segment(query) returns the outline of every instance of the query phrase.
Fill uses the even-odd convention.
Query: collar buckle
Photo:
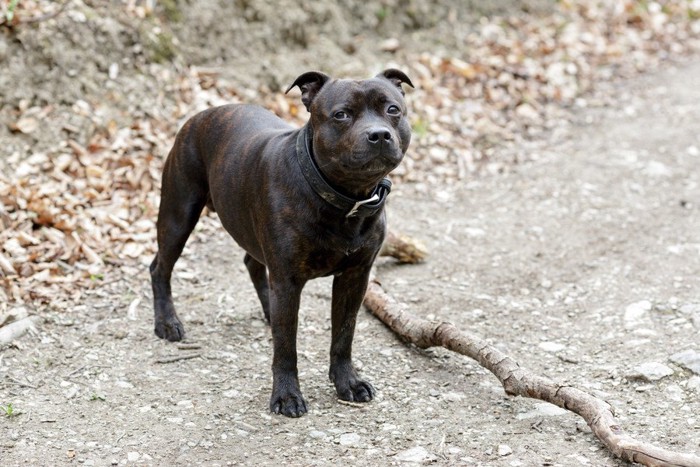
[[[357,212],[360,207],[364,205],[372,202],[377,201],[381,198],[379,196],[376,192],[373,196],[368,199],[360,201],[357,201],[352,208],[346,215],[345,217],[348,218],[354,216]]]

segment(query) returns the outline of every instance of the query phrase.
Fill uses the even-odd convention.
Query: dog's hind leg
[[[182,138],[178,137],[164,168],[161,196],[157,225],[157,235],[158,251],[150,267],[154,303],[155,333],[158,337],[173,341],[181,341],[185,334],[183,325],[176,314],[172,298],[170,281],[173,268],[183,249],[189,236],[196,224],[208,198],[208,188],[203,169],[190,166],[198,163],[196,158],[183,153],[189,150]]]

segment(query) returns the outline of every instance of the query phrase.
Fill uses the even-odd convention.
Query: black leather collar
[[[311,132],[308,130],[308,126],[303,126],[298,135],[296,145],[296,155],[304,176],[315,192],[322,198],[330,204],[346,213],[345,218],[356,216],[365,217],[375,214],[381,210],[391,189],[391,181],[386,177],[382,179],[372,192],[370,198],[363,200],[354,199],[338,192],[325,180],[311,154],[310,147]]]

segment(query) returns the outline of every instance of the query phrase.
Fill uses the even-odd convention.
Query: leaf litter
[[[658,2],[568,0],[559,2],[557,11],[543,17],[526,16],[482,19],[464,38],[463,54],[456,56],[421,53],[405,56],[406,69],[417,88],[408,93],[414,141],[404,162],[393,177],[427,187],[463,180],[481,171],[505,171],[515,162],[528,160],[527,141],[565,121],[567,108],[587,105],[587,97],[595,84],[655,68],[668,59],[697,51],[700,37],[700,2],[675,0]],[[68,121],[62,123],[67,137],[46,150],[23,157],[15,152],[0,166],[0,311],[26,303],[65,311],[79,302],[83,294],[120,280],[129,280],[144,272],[155,251],[155,223],[162,165],[179,125],[185,117],[212,105],[245,101],[249,93],[231,86],[214,71],[193,66],[177,67],[153,64],[148,68],[158,87],[175,97],[175,105],[149,110],[135,109],[130,125],[121,127],[106,115],[104,102],[77,101],[69,113],[92,122],[86,135]],[[31,106],[23,100],[16,110],[16,119],[7,126],[12,133],[26,135],[39,132],[55,110],[52,106]],[[263,91],[260,103],[289,121],[302,126],[306,114],[296,97]],[[53,12],[52,1],[21,2],[30,16],[36,17]],[[205,215],[194,236],[201,238],[217,226],[212,216]],[[138,19],[150,14],[138,2],[126,2],[126,14]],[[399,44],[387,41],[382,47],[398,50]],[[119,74],[118,65],[109,67],[110,77]],[[80,15],[72,15],[70,20],[85,21]]]

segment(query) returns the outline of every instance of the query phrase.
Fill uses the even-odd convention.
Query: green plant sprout
[[[11,23],[14,18],[14,16],[15,10],[19,1],[20,0],[10,0],[9,4],[8,5],[7,10],[5,15],[7,23]]]
[[[7,417],[12,417],[16,415],[13,404],[11,403],[6,404],[8,405],[0,405],[0,407]]]

